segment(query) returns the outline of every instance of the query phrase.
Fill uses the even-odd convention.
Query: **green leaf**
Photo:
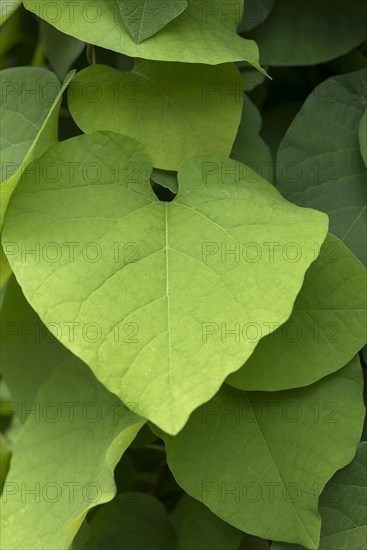
[[[359,128],[359,141],[361,154],[365,164],[367,167],[367,111],[366,109],[360,121]]]
[[[88,509],[112,498],[115,492],[112,474],[115,465],[142,425],[142,421],[125,407],[119,400],[99,384],[86,366],[51,336],[27,303],[13,277],[9,282],[2,312],[2,373],[11,392],[12,403],[24,427],[17,438],[2,502],[2,543],[6,549],[26,550],[44,548],[57,549],[68,548]],[[47,517],[47,522],[39,521],[43,517]]]
[[[178,174],[179,192],[173,202],[159,202],[149,184],[151,164],[141,145],[120,133],[98,132],[74,138],[51,147],[25,174],[19,189],[12,199],[3,233],[3,245],[11,266],[27,298],[44,322],[77,323],[73,342],[62,333],[61,341],[92,368],[98,379],[126,403],[138,403],[140,413],[170,433],[178,433],[194,409],[214,395],[227,375],[240,367],[253,351],[261,335],[245,343],[229,333],[223,340],[223,333],[249,323],[285,322],[290,315],[294,301],[302,285],[305,272],[315,257],[314,242],[322,243],[327,233],[327,216],[315,211],[299,208],[284,200],[274,187],[244,165],[222,157],[195,158],[183,164]],[[281,253],[269,261],[265,245],[270,236],[280,244]],[[53,166],[58,177],[47,177],[46,166]],[[297,243],[289,237],[289,231],[297,233]],[[92,322],[94,326],[85,337],[85,331]],[[35,250],[34,254],[25,254],[26,250]]]
[[[251,167],[256,172],[269,181],[273,181],[273,164],[271,151],[268,146],[259,135],[262,123],[260,112],[245,93],[241,121],[235,141],[232,148],[231,157]]]
[[[143,423],[120,402],[100,385],[86,366],[71,356],[69,360],[59,366],[39,390],[35,404],[40,413],[28,417],[16,444],[2,497],[2,543],[6,549],[23,550],[45,548],[58,550],[68,548],[89,509],[112,499],[115,493],[113,470],[123,453],[137,434]]]
[[[188,4],[186,0],[172,0],[168,2],[165,0],[118,0],[119,5],[123,20],[133,39],[138,44],[154,34],[163,28],[171,21],[180,15],[186,9]]]
[[[322,520],[321,535],[319,550],[365,549],[366,545],[367,534],[366,515],[366,507],[367,497],[366,482],[367,442],[362,442],[359,446],[354,460],[347,466],[335,474],[325,488],[321,495],[319,509]],[[301,546],[277,543],[273,543],[270,550],[302,550]]]
[[[49,378],[55,368],[69,359],[71,354],[66,348],[57,341],[42,323],[38,316],[28,303],[23,294],[14,276],[8,281],[1,311],[1,341],[2,349],[1,374],[4,378],[11,395],[12,403],[19,418],[24,423],[26,419],[27,411],[31,410],[40,386]]]
[[[9,278],[12,272],[10,265],[5,254],[1,245],[0,246],[0,289],[6,282]]]
[[[270,546],[269,542],[267,540],[252,536],[253,535],[244,534],[243,537],[241,544],[238,550],[269,550]]]
[[[61,81],[63,80],[71,66],[83,51],[85,47],[85,43],[59,31],[54,27],[40,19],[39,23],[40,35],[44,48],[45,55],[49,62],[51,67]]]
[[[236,64],[240,72],[243,81],[244,91],[247,92],[252,91],[256,87],[263,83],[266,78],[264,74],[258,71],[246,63],[240,63],[242,62]]]
[[[14,410],[10,402],[10,395],[9,390],[3,379],[0,379],[0,416],[5,417],[10,417],[14,414]]]
[[[273,7],[275,0],[245,0],[244,16],[238,28],[238,32],[249,31],[256,27],[260,24],[264,22],[269,15]]]
[[[6,64],[5,56],[11,51],[11,49],[22,43],[26,42],[25,34],[22,28],[22,17],[20,9],[14,13],[9,19],[7,19],[5,23],[1,25],[0,34],[0,58],[1,68]],[[4,5],[5,4],[0,4],[0,11]]]
[[[92,7],[87,7],[83,1],[73,5],[73,9],[69,9],[64,0],[24,0],[25,7],[60,30],[77,38],[82,41],[94,44],[135,58],[152,59],[164,61],[177,61],[191,63],[202,63],[211,65],[236,61],[246,61],[259,70],[259,53],[255,42],[241,38],[236,33],[237,24],[241,21],[243,12],[243,0],[188,0],[188,7],[181,15],[152,37],[137,46],[124,24],[120,14],[118,2],[112,3],[108,0],[94,0]]]
[[[69,95],[69,109],[78,126],[86,133],[98,130],[108,130],[122,133],[138,140],[144,145],[151,157],[155,167],[167,170],[177,170],[185,159],[201,155],[218,155],[229,156],[236,134],[241,117],[242,101],[242,85],[239,72],[232,63],[214,67],[199,65],[143,61],[139,63],[131,72],[124,73],[106,66],[92,66],[77,74],[72,83]],[[87,96],[91,86],[98,91],[98,98]]]
[[[99,508],[89,522],[88,529],[89,535],[83,547],[84,550],[99,550],[104,547],[113,550],[144,550],[150,548],[162,550],[224,550],[237,550],[241,541],[242,533],[221,520],[202,504],[186,495],[184,495],[169,517],[161,502],[148,494],[133,492],[122,492],[112,502]]]
[[[360,45],[366,38],[365,22],[367,15],[366,3],[362,0],[351,0],[347,3],[343,0],[335,0],[328,2],[321,0],[312,1],[308,0],[277,0],[269,16],[264,23],[257,27],[247,35],[258,43],[261,54],[261,60],[263,65],[311,65],[325,62],[340,56],[348,52],[353,48]]]
[[[365,343],[367,327],[365,283],[366,285],[366,270],[356,257],[335,237],[328,235],[323,245],[319,256],[306,273],[303,286],[296,300],[292,314],[287,322],[272,334],[262,339],[253,354],[243,367],[229,376],[226,382],[239,389],[272,391],[304,386],[312,383],[342,367],[355,356]]]
[[[2,226],[6,210],[11,196],[26,166],[34,159],[41,155],[49,145],[57,141],[58,116],[62,95],[73,75],[69,74],[61,88],[57,77],[49,71],[41,68],[18,67],[4,70],[0,72],[0,85],[2,93],[0,112],[0,152],[1,156],[0,195],[0,229]]]
[[[0,432],[0,493],[2,493],[4,485],[8,472],[12,453],[10,448],[3,434]]]
[[[201,501],[223,520],[244,531],[263,538],[297,543],[315,550],[318,546],[321,520],[317,512],[317,499],[325,484],[336,471],[351,461],[357,447],[363,424],[364,410],[362,395],[362,376],[358,357],[343,369],[306,388],[281,392],[243,392],[224,386],[214,398],[193,413],[184,429],[174,437],[157,432],[165,440],[168,464],[176,480],[189,495]]]
[[[89,537],[84,546],[84,550],[99,550],[103,548],[110,550],[143,550],[151,548],[155,550],[172,550],[175,546],[175,534],[173,526],[161,502],[149,494],[134,492],[119,493],[113,501],[97,510],[89,524]]]
[[[171,515],[177,534],[177,542],[174,550],[238,550],[242,537],[242,533],[220,519],[201,503],[185,494],[174,509]]]
[[[311,93],[293,122],[280,145],[277,160],[277,184],[280,192],[290,200],[298,204],[319,209],[328,213],[330,217],[330,231],[337,236],[367,265],[367,258],[366,197],[365,193],[367,170],[362,160],[358,136],[358,128],[366,106],[367,85],[367,69],[350,74],[334,77],[324,82]]]
[[[0,24],[2,25],[18,8],[22,3],[22,0],[3,0],[0,4]]]

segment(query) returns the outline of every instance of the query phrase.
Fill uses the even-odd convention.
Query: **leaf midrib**
[[[169,242],[168,219],[168,207],[169,203],[167,201],[165,204],[165,258],[166,280],[166,290],[167,312],[167,321],[168,343],[168,372],[169,382],[170,388],[172,388],[171,365],[171,335],[170,310],[169,287],[169,263],[168,258]]]
[[[275,460],[267,443],[264,435],[261,429],[260,424],[257,418],[256,413],[248,396],[247,390],[244,394],[253,414],[253,418],[254,418],[260,434],[261,438],[274,466],[277,473],[282,484],[284,488],[286,488],[284,480]],[[315,547],[315,544],[306,528],[303,523],[292,500],[290,503],[300,524],[312,546]]]

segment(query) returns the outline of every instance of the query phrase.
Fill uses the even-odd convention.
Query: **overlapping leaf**
[[[276,0],[269,16],[264,23],[254,29],[248,36],[254,39],[259,45],[262,63],[266,65],[308,65],[320,63],[333,59],[346,53],[363,42],[366,37],[365,21],[367,17],[366,3],[362,0],[352,0],[347,3],[343,0],[333,0],[333,2],[301,0]]]
[[[366,473],[367,451],[367,442],[362,442],[359,446],[355,457],[351,463],[335,475],[326,486],[320,498],[320,504],[319,508],[322,520],[321,535],[319,550],[352,549],[362,549],[366,547],[367,533],[366,516],[367,506]],[[302,550],[301,546],[279,543],[273,543],[270,550]]]
[[[178,18],[172,21],[160,31],[140,44],[135,43],[123,22],[118,2],[114,0],[96,0],[89,6],[83,2],[75,3],[71,0],[25,0],[24,6],[60,30],[81,40],[90,43],[137,58],[194,63],[216,64],[244,60],[260,70],[258,48],[253,40],[245,40],[237,35],[236,30],[243,13],[243,0],[187,0],[189,6]]]
[[[272,334],[261,340],[254,353],[242,368],[229,376],[227,382],[238,389],[249,390],[265,390],[270,391],[305,386],[343,367],[364,345],[367,331],[366,296],[365,290],[366,280],[366,270],[356,257],[335,237],[329,235],[322,246],[320,255],[307,271],[303,286],[298,296],[289,320]]]
[[[112,499],[115,493],[113,478],[114,467],[141,427],[143,422],[100,384],[86,366],[56,341],[42,324],[25,300],[13,279],[9,286],[9,294],[4,302],[2,345],[2,373],[9,386],[18,417],[25,423],[16,443],[2,498],[2,546],[10,550],[26,550],[44,548],[57,550],[68,549],[89,508]]]
[[[367,111],[366,109],[360,121],[359,128],[359,141],[361,154],[365,164],[367,167]]]
[[[159,203],[149,184],[151,164],[141,145],[119,133],[98,132],[68,140],[50,148],[38,163],[40,173],[45,174],[44,166],[56,166],[59,178],[35,177],[31,170],[25,174],[20,188],[12,200],[4,229],[3,244],[12,268],[28,299],[44,322],[76,323],[77,328],[73,342],[61,335],[62,342],[91,367],[99,380],[126,403],[137,402],[140,414],[174,435],[181,429],[194,409],[214,395],[228,374],[237,370],[252,353],[262,334],[246,342],[237,336],[248,323],[285,322],[290,315],[294,301],[301,287],[305,272],[316,255],[310,244],[323,242],[327,231],[327,217],[322,213],[297,207],[284,200],[273,186],[242,164],[218,156],[186,161],[179,171],[179,193],[173,202]],[[266,247],[270,237],[280,243],[281,253],[269,260]],[[39,254],[24,256],[22,249],[12,249],[12,243],[22,243],[25,250],[37,247]],[[83,329],[94,326],[86,338]]]
[[[268,146],[259,135],[261,128],[261,116],[257,108],[245,93],[241,121],[235,141],[232,148],[231,157],[251,167],[256,172],[269,181],[273,181],[273,164],[271,152]]]
[[[2,433],[0,433],[0,495],[2,492],[5,481],[9,468],[10,461],[11,455],[11,449],[8,444],[6,439]]]
[[[186,9],[188,4],[186,0],[172,0],[168,2],[164,0],[118,0],[123,20],[132,37],[137,44],[156,33],[164,27],[171,21],[177,17]]]
[[[35,158],[41,155],[48,146],[57,141],[58,115],[62,93],[70,82],[72,75],[68,76],[61,88],[57,77],[48,70],[39,68],[22,67],[6,69],[0,72],[1,101],[0,114],[1,133],[0,144],[1,161],[0,188],[0,227],[2,226],[6,210],[11,196],[26,166]]]
[[[153,188],[153,190],[155,185],[168,189],[172,194],[177,194],[178,190],[177,172],[173,171],[169,171],[158,169],[153,169],[151,176],[151,180]]]
[[[367,84],[367,68],[350,74],[334,77],[323,83],[311,93],[280,144],[277,160],[277,185],[282,194],[297,204],[313,207],[327,212],[330,217],[330,231],[340,238],[363,262],[367,264],[366,191],[367,170],[361,155],[358,134],[359,125],[366,106]]]
[[[22,3],[22,0],[5,0],[1,2],[0,7],[0,24],[3,24],[14,12]]]
[[[124,451],[134,438],[142,423],[96,381],[86,366],[73,359],[61,365],[41,388],[37,395],[36,404],[41,412],[41,419],[29,416],[17,442],[3,494],[2,509],[2,543],[6,549],[25,550],[43,548],[59,550],[68,548],[89,508],[110,500],[114,496],[113,469]],[[33,494],[25,493],[32,488]]]
[[[220,155],[229,156],[236,134],[241,117],[242,101],[242,85],[239,72],[232,63],[214,67],[200,65],[167,63],[144,61],[138,64],[132,72],[125,73],[106,66],[99,65],[88,68],[76,75],[71,86],[69,96],[69,107],[74,120],[85,133],[97,130],[111,130],[133,137],[144,145],[151,157],[155,167],[170,170],[177,170],[185,159],[201,155]]]
[[[0,246],[0,290],[2,286],[3,286],[10,276],[12,271],[11,270],[10,265],[3,250],[2,246]]]
[[[74,62],[79,56],[85,48],[85,43],[59,31],[54,27],[42,20],[39,21],[40,36],[43,44],[45,55],[53,70],[62,81]]]
[[[162,503],[151,495],[134,492],[126,492],[120,494],[110,503],[100,508],[89,522],[89,534],[83,550],[99,550],[104,547],[113,550],[141,550],[147,548],[153,548],[159,550],[171,550],[175,548],[176,534]]]
[[[38,391],[42,385],[52,374],[54,369],[70,359],[71,354],[64,346],[60,345],[43,324],[35,312],[27,302],[14,276],[9,279],[6,289],[1,311],[1,336],[2,348],[1,375],[5,380],[10,392],[15,411],[22,422],[26,421],[27,411],[31,410]]]
[[[363,381],[358,357],[343,369],[306,388],[281,392],[243,392],[224,386],[214,398],[193,413],[184,429],[175,438],[157,431],[166,443],[168,464],[176,480],[187,493],[201,501],[223,520],[244,531],[264,538],[297,543],[312,549],[318,548],[321,521],[317,509],[317,500],[325,484],[337,470],[349,463],[355,454],[363,425],[364,411],[362,395]]]
[[[244,91],[247,92],[251,91],[259,85],[263,83],[266,77],[264,74],[257,71],[246,63],[238,63],[235,65],[239,68],[243,83],[244,87]]]
[[[249,0],[245,2],[245,6],[243,19],[240,24],[238,28],[239,32],[247,31],[251,30],[261,24],[269,15],[273,7],[275,0]]]
[[[99,550],[104,547],[113,550],[141,550],[151,548],[159,550],[224,550],[238,550],[241,539],[242,533],[221,520],[200,502],[184,495],[171,514],[167,514],[161,502],[148,494],[133,492],[125,492],[119,494],[113,501],[99,509],[93,516],[85,527],[82,537],[87,540],[81,545],[81,538],[79,534],[73,545],[74,550]]]
[[[238,550],[241,540],[242,533],[230,525],[225,523],[216,516],[205,506],[200,502],[191,498],[185,494],[180,501],[171,514],[171,518],[175,526],[177,534],[177,541],[175,550],[185,550],[189,549],[202,550]]]

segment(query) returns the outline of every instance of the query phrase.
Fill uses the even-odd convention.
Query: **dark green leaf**
[[[277,185],[282,194],[295,203],[325,211],[330,216],[330,231],[340,238],[363,262],[367,264],[366,191],[367,169],[362,159],[358,134],[359,125],[366,107],[367,85],[367,69],[350,74],[334,77],[324,82],[312,92],[291,125],[279,147],[277,162]]]

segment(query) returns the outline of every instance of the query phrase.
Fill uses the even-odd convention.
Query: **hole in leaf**
[[[171,202],[175,197],[177,195],[178,189],[177,172],[158,169],[154,168],[150,178],[152,187],[154,192],[160,201],[165,202]]]

